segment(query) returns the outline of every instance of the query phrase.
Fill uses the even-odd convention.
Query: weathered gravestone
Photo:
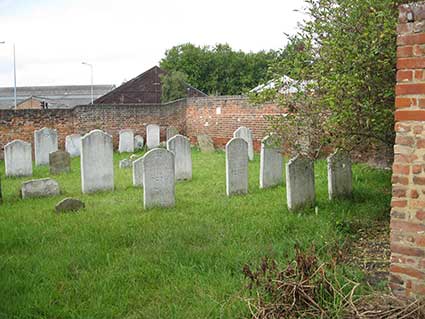
[[[328,168],[328,192],[329,200],[331,200],[342,197],[352,197],[352,169],[351,160],[348,154],[342,151],[336,151],[327,158]]]
[[[134,138],[134,149],[137,150],[141,150],[143,148],[144,144],[144,138],[142,136],[138,135],[137,134]]]
[[[234,194],[246,194],[248,191],[248,160],[247,151],[248,147],[247,143],[244,139],[240,138],[232,138],[226,145],[226,193],[229,197]]]
[[[132,161],[129,159],[123,159],[119,161],[119,168],[122,169],[130,168],[132,164]]]
[[[167,141],[167,149],[174,154],[175,162],[175,176],[177,180],[192,180],[192,163],[190,143],[189,139],[187,137],[180,135],[176,135]]]
[[[113,150],[112,137],[101,130],[94,130],[82,137],[81,164],[81,173],[82,189],[83,193],[86,193],[98,191],[113,190],[114,188]]]
[[[60,190],[59,185],[55,180],[48,178],[43,179],[39,179],[27,181],[22,183],[21,191],[21,195],[23,199],[29,198],[40,197],[46,197],[58,195],[60,194]]]
[[[283,157],[280,148],[276,145],[276,141],[272,134],[263,139],[261,144],[260,163],[260,188],[266,188],[271,187],[282,184],[283,180]]]
[[[142,161],[143,179],[144,209],[146,209],[158,206],[159,207],[170,207],[175,205],[175,183],[174,160],[174,154],[165,149],[153,149],[145,154]]]
[[[56,213],[74,212],[79,210],[85,208],[85,204],[81,201],[77,199],[71,198],[65,198],[56,204],[55,209]]]
[[[212,140],[209,136],[205,134],[202,134],[197,136],[197,142],[199,147],[202,153],[203,152],[208,153],[213,152],[215,151],[214,144]]]
[[[141,158],[139,158],[134,161],[133,162],[133,186],[138,187],[143,187],[143,167],[142,163],[143,161],[143,157]]]
[[[65,137],[65,150],[69,153],[71,157],[76,157],[80,156],[81,152],[81,135],[79,134],[72,134]]]
[[[43,128],[34,132],[34,137],[35,159],[35,165],[45,165],[49,164],[49,154],[58,150],[58,137],[56,129]]]
[[[134,134],[133,130],[129,129],[124,129],[119,132],[119,151],[120,153],[129,152],[134,152]]]
[[[296,210],[305,207],[312,207],[315,202],[315,187],[314,166],[314,162],[307,158],[302,157],[298,155],[289,161],[286,166],[286,180],[287,202],[289,210]]]
[[[233,133],[233,137],[236,137],[244,139],[247,142],[248,146],[248,150],[247,152],[249,160],[253,161],[254,157],[253,142],[252,131],[251,129],[244,127],[240,127]]]
[[[166,141],[168,141],[168,140],[176,135],[180,134],[179,133],[178,129],[172,126],[168,127],[167,126],[166,133]]]
[[[4,149],[5,171],[6,176],[32,176],[32,151],[31,144],[20,140],[15,140],[5,145]]]
[[[152,149],[158,147],[160,143],[160,128],[158,125],[154,124],[148,124],[146,130],[147,134],[146,143],[148,149]]]
[[[49,166],[50,174],[57,174],[66,173],[70,172],[70,164],[71,166],[70,158],[70,154],[65,151],[59,150],[49,154]]]

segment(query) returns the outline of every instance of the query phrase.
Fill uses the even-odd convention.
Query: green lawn
[[[4,203],[0,207],[0,318],[239,318],[247,315],[246,305],[240,299],[246,282],[241,271],[244,264],[257,265],[265,254],[282,260],[284,253],[291,257],[295,242],[306,248],[314,242],[321,258],[326,259],[330,250],[348,234],[351,221],[368,224],[372,220],[388,218],[390,195],[390,172],[371,169],[363,165],[354,165],[354,200],[330,203],[327,199],[327,184],[326,161],[316,162],[316,185],[318,214],[311,210],[296,214],[287,212],[285,186],[264,190],[259,190],[259,157],[249,164],[249,195],[229,198],[225,196],[225,153],[205,154],[193,150],[193,181],[176,183],[176,208],[143,210],[142,189],[132,188],[131,169],[119,170],[117,161],[125,155],[115,155],[115,192],[81,195],[79,158],[72,160],[72,173],[53,177],[60,183],[62,195],[52,198],[25,200],[19,198],[20,183],[30,178],[2,179]],[[86,203],[86,209],[76,214],[56,215],[53,207],[63,197],[81,198]],[[34,178],[49,177],[48,167],[34,169]],[[0,161],[0,173],[4,176],[4,163]],[[352,276],[358,277],[358,272],[352,268]]]

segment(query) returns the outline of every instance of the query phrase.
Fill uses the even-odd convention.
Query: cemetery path
[[[372,286],[376,286],[388,280],[390,261],[390,233],[389,220],[384,221],[377,221],[367,225],[363,225],[357,229],[357,236],[350,244],[350,248],[345,261],[350,264],[355,265],[362,269],[365,274],[365,281]]]

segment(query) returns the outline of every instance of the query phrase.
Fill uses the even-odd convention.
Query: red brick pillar
[[[425,132],[424,128],[425,124],[425,2],[400,6],[397,45],[397,72],[395,125],[396,135],[394,150],[395,155],[394,160],[392,182],[393,186],[391,220],[391,268],[390,285],[394,294],[403,298],[419,295],[425,295]]]

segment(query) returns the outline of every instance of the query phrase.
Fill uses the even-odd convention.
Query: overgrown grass
[[[143,210],[142,189],[132,188],[131,169],[119,170],[117,161],[125,155],[115,155],[115,192],[81,195],[79,159],[72,160],[72,173],[53,177],[60,183],[62,195],[52,198],[21,200],[19,194],[21,182],[29,178],[2,179],[4,203],[0,207],[0,318],[239,318],[247,315],[247,307],[239,297],[246,283],[242,270],[244,264],[259,264],[262,256],[267,255],[273,258],[292,257],[295,242],[305,249],[314,243],[321,258],[329,260],[329,252],[347,236],[352,235],[351,225],[388,217],[390,196],[390,173],[360,165],[354,165],[354,199],[329,203],[327,196],[326,162],[320,160],[316,165],[317,214],[312,210],[291,214],[286,207],[285,186],[262,190],[258,188],[259,158],[249,164],[249,195],[229,198],[225,196],[225,153],[205,154],[193,150],[193,180],[176,184],[176,208]],[[71,196],[83,199],[87,208],[76,214],[55,215],[54,206],[60,199]],[[49,177],[48,167],[34,169],[34,178]],[[350,277],[359,279],[359,272],[348,267]],[[0,171],[3,176],[5,166],[0,162]]]

